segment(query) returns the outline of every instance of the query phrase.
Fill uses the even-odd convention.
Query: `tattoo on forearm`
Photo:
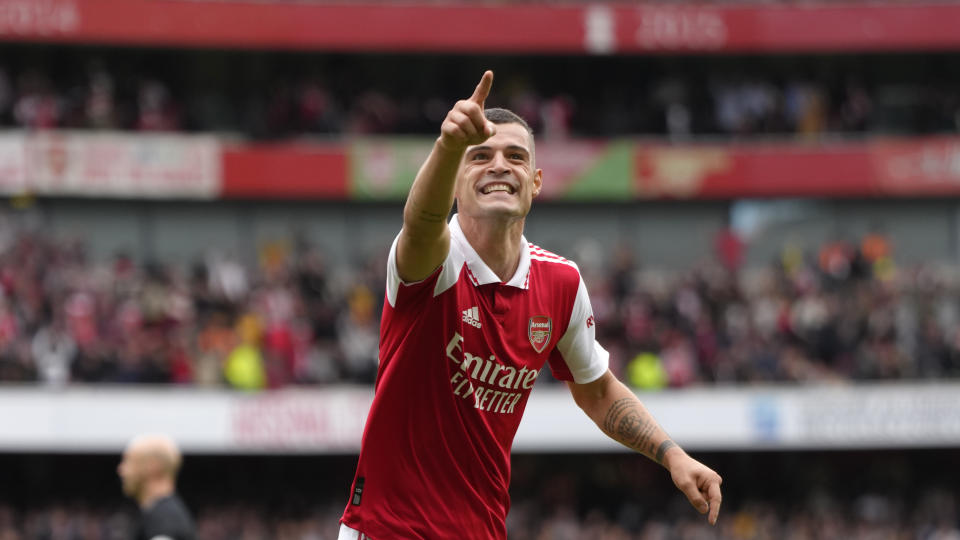
[[[638,407],[639,403],[635,398],[622,398],[612,404],[603,421],[603,429],[614,438],[627,446],[652,457],[654,453],[654,442],[650,439],[658,428],[657,424],[647,415],[642,415]]]
[[[677,444],[671,440],[667,439],[661,443],[656,453],[655,457],[655,461],[659,464],[663,465],[663,459],[666,453],[669,449],[677,446]]]
[[[421,210],[419,216],[420,220],[432,223],[441,223],[445,222],[446,218],[446,214],[442,214],[431,212],[425,210]]]

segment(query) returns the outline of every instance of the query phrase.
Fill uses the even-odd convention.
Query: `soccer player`
[[[125,450],[118,470],[124,493],[137,501],[141,509],[141,517],[135,540],[194,540],[195,536],[193,521],[185,505],[175,491],[176,476],[182,462],[181,454],[173,440],[163,435],[141,435],[132,439]]]
[[[404,208],[404,224],[389,253],[387,290],[380,335],[380,362],[373,403],[367,420],[351,495],[341,521],[340,540],[449,539],[505,539],[509,504],[510,448],[530,391],[544,364],[548,362],[555,377],[566,381],[577,405],[610,437],[663,465],[695,508],[715,524],[721,503],[720,476],[688,455],[668,437],[638,399],[608,371],[608,354],[595,340],[595,323],[586,289],[574,263],[527,242],[523,235],[525,218],[543,183],[543,172],[535,166],[534,137],[525,121],[508,110],[483,108],[494,78],[487,70],[470,98],[456,103],[443,122],[440,135],[415,180]],[[458,214],[446,222],[455,198]]]

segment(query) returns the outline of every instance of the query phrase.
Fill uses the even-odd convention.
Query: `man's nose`
[[[502,152],[496,152],[488,164],[487,173],[496,176],[500,176],[509,172],[509,168],[507,166],[507,161]]]

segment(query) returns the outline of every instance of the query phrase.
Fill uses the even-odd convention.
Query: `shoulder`
[[[192,530],[192,519],[186,506],[180,498],[176,496],[163,498],[143,513],[144,530],[148,539],[157,535],[170,534],[175,531]]]
[[[528,245],[531,265],[531,269],[536,269],[536,272],[545,276],[552,281],[558,281],[565,284],[571,284],[575,287],[579,285],[580,277],[579,267],[572,261],[538,246],[530,242]]]
[[[152,506],[148,510],[149,513],[164,515],[172,513],[181,513],[186,512],[186,506],[180,497],[176,495],[170,495],[159,500]]]
[[[185,516],[189,516],[189,512],[186,505],[182,499],[177,495],[173,495],[175,496],[170,497],[168,501],[172,509],[177,513]]]

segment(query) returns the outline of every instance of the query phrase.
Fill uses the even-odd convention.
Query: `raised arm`
[[[397,268],[401,279],[407,282],[418,281],[428,277],[444,260],[449,250],[450,238],[446,220],[453,204],[457,174],[467,147],[484,142],[495,133],[495,126],[484,117],[484,103],[492,87],[493,71],[486,71],[470,98],[458,101],[448,113],[441,127],[441,134],[436,141],[430,154],[417,174],[404,208],[404,224],[397,244]]]
[[[673,442],[638,398],[609,371],[595,381],[585,384],[567,382],[576,403],[598,426],[609,437],[657,462],[668,470],[676,486],[685,494],[692,505],[701,513],[709,513],[708,519],[711,524],[716,524],[721,502],[721,477],[715,472],[686,454],[677,444]]]

